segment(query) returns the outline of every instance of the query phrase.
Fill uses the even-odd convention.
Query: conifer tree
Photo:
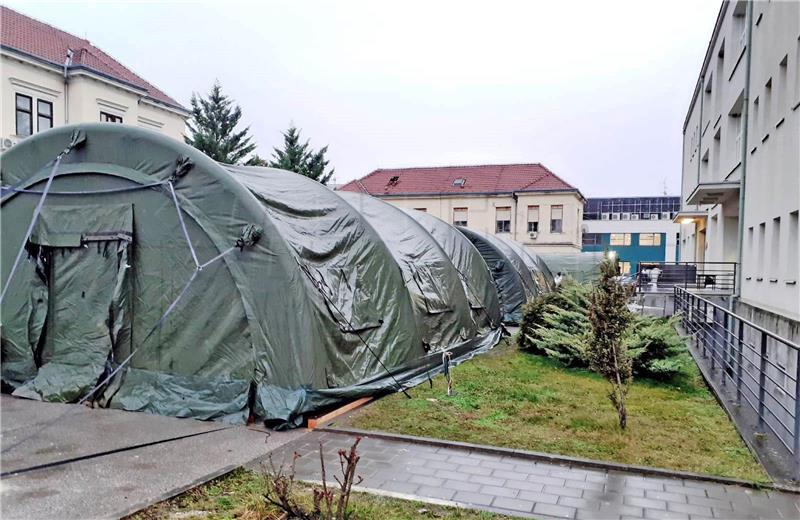
[[[216,80],[207,97],[201,97],[194,93],[191,99],[191,117],[187,124],[190,134],[184,138],[187,143],[198,149],[216,161],[227,164],[241,164],[260,159],[257,155],[247,161],[244,160],[256,147],[249,135],[249,126],[241,130],[236,130],[242,116],[241,108],[237,105],[227,96],[223,94],[220,83]]]
[[[592,334],[588,347],[588,355],[592,368],[602,374],[611,385],[608,396],[618,415],[620,428],[625,429],[627,424],[626,396],[632,377],[632,363],[622,338],[631,319],[630,312],[627,307],[629,292],[616,278],[616,261],[606,260],[601,265],[601,278],[591,297],[589,318],[592,325]]]
[[[326,146],[314,152],[310,147],[309,141],[302,142],[299,130],[293,124],[287,131],[283,133],[284,139],[283,149],[274,148],[273,158],[269,165],[273,167],[295,172],[313,179],[325,185],[330,180],[334,173],[333,169],[327,172],[325,170],[329,162],[325,157],[328,147]]]

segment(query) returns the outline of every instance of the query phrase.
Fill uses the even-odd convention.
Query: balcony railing
[[[723,295],[735,294],[736,282],[737,263],[733,262],[640,262],[636,276],[636,282],[637,292],[643,293],[650,292],[672,292],[674,287],[680,287],[684,289],[708,294]]]
[[[721,306],[680,287],[674,287],[674,312],[679,315],[683,329],[692,335],[699,364],[705,365],[707,378],[711,381],[721,400],[733,402],[738,406],[733,416],[743,433],[757,449],[764,446],[763,437],[773,440],[766,450],[789,478],[800,481],[800,346],[761,327]]]

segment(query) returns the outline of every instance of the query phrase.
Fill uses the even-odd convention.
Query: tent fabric
[[[472,317],[469,302],[456,268],[435,239],[417,222],[401,209],[371,196],[350,192],[340,192],[340,196],[360,212],[379,234],[384,243],[388,246],[401,270],[405,284],[413,301],[417,323],[427,350],[435,351],[440,350],[446,345],[463,340],[476,334],[478,327]]]
[[[431,349],[449,349],[461,360],[494,345],[499,340],[500,329],[480,330],[471,319],[468,303],[454,268],[441,263],[442,252],[419,238],[402,245],[405,257],[417,256],[422,266],[409,281],[409,266],[398,263],[400,246],[380,235],[364,215],[334,192],[312,180],[282,170],[222,166],[187,145],[143,129],[112,123],[60,127],[31,136],[4,154],[0,163],[2,235],[0,278],[8,291],[2,305],[2,382],[20,395],[48,400],[74,401],[106,374],[116,374],[94,397],[101,406],[168,415],[243,423],[250,415],[277,425],[298,425],[305,415],[347,399],[395,391],[439,371],[442,356]],[[23,245],[26,230],[57,156],[71,140],[75,129],[85,134],[85,145],[63,156],[31,238]],[[425,299],[427,312],[444,325],[439,338],[421,326],[420,297]],[[21,245],[28,253],[9,283],[12,262]],[[62,325],[66,319],[76,324],[73,331]]]
[[[552,275],[547,267],[545,262],[537,255],[519,243],[510,239],[504,238],[499,238],[505,243],[520,257],[525,267],[528,271],[536,287],[537,294],[545,293],[554,290],[555,285]]]
[[[457,226],[456,228],[474,245],[488,266],[496,287],[500,304],[503,322],[509,324],[518,324],[522,317],[522,307],[528,300],[530,292],[526,287],[522,276],[506,253],[510,249],[501,247],[497,244],[497,240],[491,240],[487,234]],[[517,263],[522,262],[518,258]]]
[[[604,259],[604,252],[582,252],[571,254],[556,254],[540,255],[547,264],[552,272],[561,272],[562,274],[570,276],[579,282],[594,282],[598,280],[600,276],[600,265]]]
[[[488,266],[480,253],[470,241],[453,226],[444,221],[425,212],[414,210],[403,210],[427,230],[437,242],[453,264],[456,269],[470,303],[474,321],[482,328],[498,326],[502,320],[500,305],[495,285]]]

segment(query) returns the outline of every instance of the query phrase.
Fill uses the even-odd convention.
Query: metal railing
[[[636,282],[637,292],[672,292],[674,287],[723,295],[735,294],[737,266],[737,262],[640,262],[636,276]]]
[[[800,480],[800,346],[720,306],[681,287],[676,286],[673,293],[675,314],[679,314],[684,329],[693,336],[696,348],[710,369],[711,378],[739,406],[739,410],[753,418],[755,432],[777,439],[791,457],[792,465],[787,469],[795,480]]]

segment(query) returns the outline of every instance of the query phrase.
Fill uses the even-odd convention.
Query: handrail
[[[769,330],[690,290],[676,285],[673,289],[674,314],[680,316],[680,323],[691,336],[695,345],[692,355],[703,370],[720,402],[736,402],[738,412],[730,414],[740,428],[740,434],[752,440],[751,444],[761,455],[773,460],[774,465],[791,474],[790,478],[800,481],[800,345]],[[791,468],[785,468],[788,461],[792,461]],[[765,439],[772,439],[767,446]]]
[[[736,320],[746,324],[750,327],[757,330],[797,351],[800,351],[800,345],[778,335],[749,320],[738,315],[712,301],[691,292],[679,286],[675,286],[674,289],[677,292],[684,292],[701,301],[720,310],[724,313],[734,317]]]

